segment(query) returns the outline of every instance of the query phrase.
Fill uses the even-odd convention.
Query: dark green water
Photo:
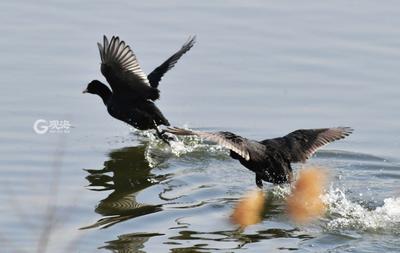
[[[332,3],[282,1],[278,3],[227,1],[156,1],[150,2],[128,1],[115,2],[95,1],[83,3],[79,1],[0,2],[1,57],[0,142],[0,244],[1,252],[298,252],[400,252],[400,213],[399,160],[400,142],[399,100],[400,94],[400,5],[394,1],[380,3],[371,1],[355,2],[340,1]],[[162,80],[159,106],[173,125],[203,130],[228,130],[253,139],[262,139],[283,135],[295,129],[340,126],[352,126],[356,131],[349,137],[326,147],[315,155],[307,164],[327,167],[333,178],[324,198],[328,206],[327,216],[311,224],[300,226],[289,221],[285,213],[284,199],[289,189],[269,186],[265,212],[262,222],[241,232],[229,222],[229,216],[237,200],[255,185],[253,174],[231,159],[223,149],[194,139],[175,143],[170,148],[155,140],[147,133],[132,132],[126,125],[109,117],[99,97],[80,94],[91,79],[103,80],[99,70],[100,60],[96,45],[103,35],[120,35],[132,48],[147,74],[180,47],[190,34],[197,34],[198,42]],[[72,125],[68,132],[38,134],[33,131],[33,124],[37,119],[67,121]]]

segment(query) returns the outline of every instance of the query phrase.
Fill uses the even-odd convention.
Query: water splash
[[[351,229],[351,230],[375,232],[390,232],[398,234],[400,233],[400,198],[385,198],[383,206],[377,207],[373,210],[369,210],[365,207],[348,199],[344,192],[337,188],[335,189],[331,188],[323,197],[324,202],[328,205],[328,215],[329,219],[326,225],[326,229],[332,231]]]
[[[280,200],[284,200],[290,195],[292,191],[291,186],[290,184],[281,184],[283,185],[278,185],[274,186],[271,192],[271,193],[275,198]]]
[[[203,141],[200,137],[196,136],[179,136],[181,137],[176,137],[175,141],[171,142],[172,153],[178,157],[187,154],[195,152],[202,152],[210,154],[221,154],[222,151],[224,154],[228,154],[225,148],[221,147],[221,146],[211,142]]]
[[[342,189],[331,187],[321,196],[322,201],[326,204],[327,210],[325,218],[321,219],[321,226],[329,232],[340,232],[340,233],[352,231],[356,232],[385,233],[400,235],[400,197],[391,197],[383,200],[383,205],[375,207],[372,209],[349,199],[344,190]],[[271,192],[274,197],[281,200],[285,199],[292,193],[292,188],[288,185],[283,185],[281,186],[275,186]]]
[[[218,145],[211,143],[207,142],[203,142],[202,139],[196,136],[186,136],[177,138],[169,141],[169,145],[165,144],[163,141],[158,139],[152,133],[147,131],[143,131],[140,135],[148,139],[148,144],[146,148],[145,155],[146,160],[149,162],[150,167],[154,167],[165,161],[172,156],[180,157],[186,155],[198,155],[202,156],[206,155],[211,156],[225,156],[229,153],[222,147]]]

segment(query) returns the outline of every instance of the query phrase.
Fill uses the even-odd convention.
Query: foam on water
[[[208,153],[213,156],[226,155],[227,151],[223,147],[202,141],[202,139],[196,136],[188,136],[177,138],[169,141],[169,145],[167,145],[162,141],[155,137],[154,133],[150,131],[143,131],[140,136],[147,138],[149,142],[146,148],[145,157],[151,167],[154,167],[161,163],[167,159],[172,156],[180,157],[184,155],[190,154],[194,154],[198,152],[202,154]]]
[[[400,197],[391,197],[383,200],[383,205],[371,209],[353,201],[345,194],[345,190],[331,187],[321,197],[327,208],[327,212],[325,218],[321,219],[321,224],[324,229],[329,232],[345,232],[349,231],[375,233],[379,233],[400,234]],[[286,199],[291,194],[292,188],[288,185],[274,187],[272,191],[273,196],[279,199]]]
[[[400,197],[385,198],[383,206],[376,207],[374,210],[370,210],[363,206],[348,199],[343,190],[337,188],[335,189],[331,188],[322,198],[328,207],[328,215],[329,219],[326,225],[326,229],[334,231],[339,230],[346,230],[348,229],[353,230],[375,232],[389,232],[398,234],[400,231]]]

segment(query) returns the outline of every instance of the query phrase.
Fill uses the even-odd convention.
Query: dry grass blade
[[[303,224],[311,221],[320,217],[325,213],[326,209],[325,205],[320,197],[323,193],[327,180],[327,175],[326,170],[319,168],[308,168],[300,171],[298,179],[295,183],[295,185],[291,195],[287,198],[287,208],[288,214],[291,219],[297,223]]]
[[[264,208],[265,198],[265,193],[261,190],[257,189],[249,192],[243,197],[239,201],[236,205],[233,212],[231,216],[231,222],[234,224],[240,225],[241,228],[245,228],[247,226],[259,223],[262,219],[262,213]]]

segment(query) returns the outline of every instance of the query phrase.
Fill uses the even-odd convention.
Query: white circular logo
[[[39,119],[35,121],[33,125],[33,130],[38,134],[44,134],[48,132],[49,128],[47,120],[41,119]]]

